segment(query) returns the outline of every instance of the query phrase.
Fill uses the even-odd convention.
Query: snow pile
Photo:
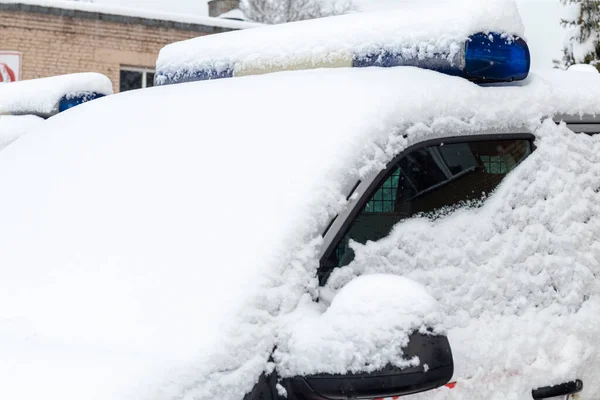
[[[515,3],[495,0],[463,0],[455,2],[407,2],[397,10],[381,13],[361,13],[273,26],[241,32],[229,32],[215,36],[206,36],[172,44],[162,48],[157,61],[158,83],[164,83],[173,79],[183,80],[199,71],[208,71],[220,77],[233,71],[233,75],[254,74],[275,69],[307,69],[315,66],[324,67],[351,66],[353,57],[361,58],[371,54],[379,54],[383,51],[398,53],[408,58],[423,58],[444,55],[451,61],[461,52],[469,35],[479,32],[495,32],[521,36],[524,29]]]
[[[589,64],[573,64],[567,69],[568,71],[577,72],[587,72],[598,73],[598,69],[594,66]]]
[[[321,373],[372,372],[391,364],[402,368],[419,365],[419,359],[405,359],[402,349],[409,343],[409,335],[416,331],[426,332],[428,328],[435,329],[441,327],[442,315],[436,301],[421,285],[402,277],[375,274],[356,278],[348,283],[337,295],[325,312],[321,313],[316,304],[308,304],[300,308],[302,316],[293,315],[296,321],[285,321],[283,331],[289,330],[289,337],[282,336],[280,340],[282,344],[274,354],[278,372],[283,377]]]
[[[79,73],[8,83],[0,84],[0,114],[13,114],[17,115],[30,114],[46,117],[58,112],[58,103],[63,97],[92,92],[108,95],[113,93],[111,81],[104,75],[97,73]]]
[[[43,119],[39,117],[30,115],[24,116],[16,116],[0,115],[0,151],[28,131],[32,129],[43,121]]]
[[[480,209],[464,209],[440,220],[414,218],[399,224],[387,238],[364,245],[352,244],[356,254],[355,262],[335,271],[328,282],[329,288],[334,290],[359,275],[371,273],[391,273],[401,275],[421,283],[438,300],[446,314],[455,358],[456,376],[459,382],[455,390],[439,396],[446,398],[526,398],[532,388],[551,385],[577,378],[584,380],[588,396],[595,395],[600,384],[600,376],[592,366],[600,365],[598,342],[600,335],[600,248],[600,136],[575,135],[564,126],[558,127],[548,120],[536,133],[536,151],[508,177]]]
[[[181,23],[201,25],[218,27],[230,29],[242,29],[260,26],[260,24],[241,21],[226,20],[205,16],[200,16],[183,13],[178,13],[158,11],[152,11],[136,8],[118,6],[93,2],[79,1],[55,0],[0,0],[0,3],[9,4],[22,4],[34,6],[48,7],[88,12],[123,16],[155,20],[172,21]]]
[[[246,20],[244,12],[240,9],[236,8],[219,15],[218,18],[232,20],[237,20],[242,21]]]
[[[102,98],[57,115],[0,152],[0,377],[0,399],[79,400],[83,392],[88,400],[154,399],[241,400],[264,371],[331,368],[318,353],[293,365],[292,354],[316,344],[322,351],[337,344],[325,335],[342,324],[352,292],[366,292],[369,281],[348,290],[332,310],[324,311],[312,302],[318,295],[316,273],[324,227],[346,204],[347,195],[358,179],[381,170],[396,153],[421,140],[526,127],[538,131],[542,116],[558,113],[600,113],[600,77],[590,74],[555,73],[532,77],[519,86],[478,87],[464,80],[414,68],[369,68],[300,71],[151,88]],[[472,389],[467,398],[504,399],[518,397],[545,379],[558,379],[560,368],[513,383],[502,377],[481,389],[472,376],[515,370],[533,376],[520,359],[533,360],[538,371],[548,371],[557,359],[576,372],[597,353],[597,319],[585,317],[596,311],[597,245],[590,240],[597,232],[597,140],[581,137],[547,123],[540,131],[539,149],[505,183],[482,210],[463,212],[466,219],[434,226],[424,220],[402,224],[389,240],[361,249],[355,263],[333,275],[332,290],[340,289],[352,276],[386,268],[423,284],[442,306],[456,321],[448,322],[458,368]],[[349,353],[374,363],[379,355],[375,346],[363,346],[370,333],[356,323],[344,333]],[[570,340],[552,350],[540,327],[563,327],[556,337]],[[310,343],[284,324],[288,321],[300,330],[324,329],[322,338],[315,332]],[[386,324],[377,342],[393,341],[398,330]],[[530,279],[535,261],[549,271]],[[529,339],[532,332],[542,341],[518,353]],[[535,278],[556,284],[556,294],[542,287]],[[365,305],[388,313],[374,296]],[[571,347],[581,358],[568,359],[560,352]],[[589,368],[583,378],[593,384],[595,368]],[[493,222],[492,227],[478,226],[474,213],[483,221]],[[353,367],[347,357],[334,368]],[[531,305],[538,292],[539,312]],[[526,292],[528,279],[537,291]],[[268,359],[276,347],[278,360]],[[522,323],[535,314],[536,322]],[[373,260],[371,268],[359,262]]]

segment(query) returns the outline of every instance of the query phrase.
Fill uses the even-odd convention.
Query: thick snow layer
[[[236,8],[219,15],[219,18],[231,19],[236,20],[245,20],[245,16],[242,10],[238,8]]]
[[[579,72],[587,72],[598,73],[598,69],[594,66],[589,64],[572,64],[568,69],[568,71]]]
[[[356,278],[343,287],[326,310],[323,313],[315,303],[299,308],[299,312],[291,316],[291,322],[285,324],[289,331],[288,336],[282,335],[284,339],[274,355],[280,376],[285,377],[321,373],[370,372],[381,369],[390,364],[400,367],[419,366],[419,359],[405,358],[402,349],[409,343],[409,335],[416,331],[427,332],[427,328],[438,329],[438,333],[445,333],[441,327],[443,318],[437,301],[431,296],[423,286],[403,277],[381,274],[373,274]]]
[[[423,284],[455,321],[447,322],[461,381],[470,399],[524,398],[531,385],[583,373],[586,380],[597,386],[598,319],[597,284],[598,280],[597,223],[598,140],[575,135],[551,124],[539,125],[543,115],[600,112],[600,76],[562,72],[535,75],[518,86],[479,87],[461,79],[412,68],[367,68],[300,71],[151,88],[102,98],[57,115],[0,152],[0,376],[0,398],[19,400],[129,399],[241,400],[263,371],[326,368],[319,359],[293,364],[290,356],[301,343],[288,341],[298,335],[286,322],[308,331],[326,326],[328,318],[344,314],[344,301],[327,312],[311,302],[318,294],[316,275],[322,232],[332,216],[344,208],[349,190],[359,178],[382,169],[395,154],[421,139],[526,128],[539,132],[538,149],[508,180],[482,211],[464,211],[465,220],[441,223],[438,236],[427,221],[402,224],[392,237],[410,243],[422,258],[410,258],[404,270],[385,260],[403,259],[403,252],[389,240],[361,249],[355,263],[334,275],[329,287],[336,291],[354,275],[386,268]],[[349,338],[363,338],[360,328],[345,334],[356,357],[376,358],[378,348],[359,346]],[[537,312],[526,284],[529,279],[555,283],[556,290],[539,291]],[[268,361],[273,348],[278,348],[278,360]],[[358,263],[369,258],[376,262],[369,268]],[[319,341],[323,351],[336,342]],[[442,268],[439,275],[431,275],[429,267]],[[513,378],[520,372],[529,379]]]
[[[391,273],[405,276],[423,284],[442,306],[446,314],[458,382],[455,391],[440,393],[439,398],[526,398],[532,388],[551,385],[578,378],[586,382],[584,396],[595,396],[600,385],[600,376],[591,366],[600,365],[598,342],[600,335],[600,217],[600,136],[575,135],[564,126],[557,127],[551,120],[536,131],[536,151],[509,176],[481,208],[464,210],[435,222],[422,218],[415,218],[398,225],[388,238],[355,247],[356,259],[349,266],[336,270],[329,281],[330,288],[342,286],[355,276],[370,273]],[[437,398],[423,394],[422,399]]]
[[[31,130],[39,124],[43,122],[43,119],[39,117],[30,115],[20,116],[0,115],[0,150],[1,150],[17,139],[22,135],[28,131]]]
[[[11,4],[23,4],[35,6],[50,7],[89,12],[142,18],[147,19],[169,21],[184,23],[218,27],[232,29],[240,29],[251,28],[261,26],[261,24],[240,21],[236,21],[210,17],[206,16],[191,15],[188,13],[177,13],[161,11],[154,11],[138,8],[123,7],[119,5],[99,4],[95,2],[59,0],[0,0],[0,3]]]
[[[106,95],[113,94],[111,81],[104,75],[97,73],[79,73],[8,83],[0,84],[0,114],[13,114],[17,115],[30,114],[46,117],[58,112],[58,104],[61,98],[87,92],[94,92]]]
[[[231,70],[237,75],[277,68],[286,69],[302,69],[314,66],[350,66],[353,56],[361,57],[373,53],[378,54],[383,50],[399,53],[410,58],[423,58],[445,53],[452,62],[456,54],[464,48],[464,44],[469,35],[479,32],[495,32],[523,36],[523,26],[515,3],[508,1],[486,0],[464,0],[455,2],[406,2],[397,10],[381,13],[360,13],[273,26],[241,32],[229,32],[215,36],[207,36],[171,44],[162,49],[157,60],[157,70],[160,75],[184,77],[198,70],[212,70],[220,73]]]

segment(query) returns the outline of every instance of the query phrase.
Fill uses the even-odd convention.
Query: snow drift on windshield
[[[508,178],[482,209],[464,211],[434,224],[418,220],[401,223],[389,239],[357,249],[357,262],[333,274],[329,287],[337,291],[354,276],[380,270],[406,276],[424,285],[451,318],[447,322],[460,385],[449,395],[472,399],[530,398],[533,386],[551,384],[560,379],[582,378],[591,391],[598,386],[598,311],[597,189],[599,140],[577,135],[551,123],[540,126],[542,116],[558,113],[600,113],[600,78],[592,74],[557,72],[531,78],[520,86],[479,87],[461,79],[412,68],[301,71],[154,88],[97,99],[54,117],[0,152],[0,377],[0,398],[19,400],[140,399],[241,400],[262,373],[277,369],[291,375],[331,367],[318,358],[293,362],[294,351],[317,345],[321,357],[340,342],[316,335],[318,328],[346,327],[349,349],[358,358],[394,361],[388,347],[358,346],[366,337],[343,322],[348,308],[342,295],[329,313],[313,303],[318,293],[316,274],[322,233],[331,218],[347,204],[346,197],[358,179],[381,170],[398,152],[425,139],[531,128],[538,136],[536,152]],[[294,343],[294,325],[315,335]],[[350,359],[343,359],[334,368],[354,367]],[[398,331],[384,329],[392,342]],[[377,313],[382,304],[373,299],[372,310]],[[268,358],[277,347],[277,360]]]
[[[448,2],[408,2],[396,10],[379,13],[351,14],[332,18],[311,20],[238,32],[233,32],[196,38],[168,45],[161,50],[157,62],[158,84],[174,79],[183,80],[202,70],[209,71],[216,76],[232,70],[235,75],[255,74],[267,72],[271,69],[307,69],[326,66],[335,67],[351,66],[352,56],[362,57],[368,54],[379,54],[383,50],[400,54],[408,58],[424,58],[444,54],[452,61],[457,53],[463,49],[468,36],[478,32],[494,32],[522,36],[524,28],[515,1],[479,0],[463,0]]]

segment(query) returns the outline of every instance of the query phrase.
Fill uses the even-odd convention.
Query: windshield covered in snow
[[[482,140],[478,138],[470,141],[446,144],[442,142],[433,145],[419,146],[399,158],[378,185],[369,199],[351,223],[343,237],[327,258],[325,266],[336,267],[347,265],[354,259],[354,253],[349,244],[350,240],[365,244],[369,240],[375,241],[387,236],[398,221],[417,215],[425,215],[432,218],[447,214],[458,207],[476,205],[494,190],[506,175],[531,153],[532,147],[530,140],[522,138],[507,140]]]

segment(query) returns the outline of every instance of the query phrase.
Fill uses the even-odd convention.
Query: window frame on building
[[[156,72],[155,69],[146,67],[137,67],[133,66],[121,65],[119,69],[119,92],[132,90],[141,89],[154,86],[153,79],[152,80],[152,85],[148,86],[148,74],[153,74],[154,76]],[[141,79],[141,88],[122,90],[122,78],[121,76],[122,72],[134,72],[142,74]]]

